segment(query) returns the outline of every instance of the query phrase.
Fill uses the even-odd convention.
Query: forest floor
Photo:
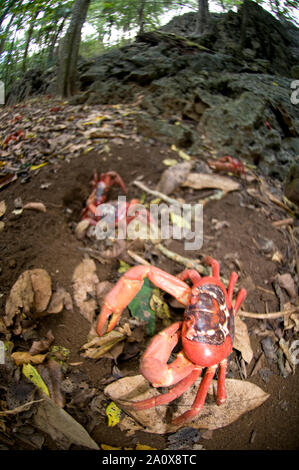
[[[6,209],[1,219],[6,224],[0,233],[1,247],[1,312],[5,316],[5,306],[13,286],[24,271],[39,268],[45,269],[51,277],[53,288],[60,285],[73,297],[74,289],[73,275],[76,268],[86,256],[91,242],[88,238],[78,239],[74,230],[91,189],[91,182],[95,168],[99,173],[113,170],[120,174],[128,189],[127,198],[141,197],[142,191],[131,183],[137,179],[154,189],[165,169],[164,159],[179,159],[177,152],[168,145],[136,135],[128,110],[115,107],[92,107],[93,122],[100,122],[105,139],[86,135],[91,125],[75,127],[79,119],[87,121],[92,109],[63,105],[61,110],[48,112],[53,103],[30,102],[25,108],[4,109],[0,115],[2,142],[18,128],[25,126],[26,140],[10,141],[1,152],[0,159],[4,162],[1,174],[18,174],[18,178],[1,188],[0,200],[5,202]],[[203,209],[203,247],[196,251],[184,251],[184,241],[169,239],[165,245],[170,250],[193,259],[209,254],[220,262],[223,278],[228,279],[231,271],[236,270],[239,275],[238,288],[246,287],[248,294],[243,306],[244,311],[260,313],[281,311],[288,303],[295,305],[298,298],[292,296],[290,289],[277,286],[277,275],[288,273],[295,279],[296,262],[295,227],[291,225],[274,226],[273,222],[285,219],[290,216],[283,203],[280,207],[261,190],[257,179],[247,178],[249,172],[244,176],[228,175],[240,184],[239,190],[230,192],[218,200],[208,200]],[[273,450],[299,449],[299,379],[298,368],[293,372],[284,355],[280,355],[279,339],[284,338],[288,346],[298,338],[298,313],[292,317],[283,315],[277,319],[260,319],[241,317],[247,326],[253,355],[250,363],[246,363],[239,352],[234,350],[227,377],[254,383],[270,396],[261,405],[245,413],[229,425],[212,431],[200,430],[185,447],[192,449],[194,444],[207,450],[242,449],[254,450],[258,449]],[[8,328],[14,351],[29,351],[33,340],[45,338],[50,330],[54,338],[54,344],[68,349],[67,367],[63,371],[64,409],[83,425],[97,444],[121,448],[135,448],[137,443],[157,449],[170,448],[169,434],[161,434],[139,430],[129,432],[118,425],[109,427],[105,410],[111,400],[102,393],[106,386],[121,377],[139,375],[139,359],[149,340],[144,331],[134,343],[123,342],[122,349],[113,355],[96,359],[83,357],[81,347],[85,344],[92,325],[81,313],[74,301],[72,310],[63,309],[60,313],[45,316],[34,321],[34,336],[16,334],[12,327]],[[56,449],[60,444],[44,433],[35,429],[28,411],[6,416],[0,428],[0,443],[10,448],[23,449],[36,449],[43,443],[43,448]],[[137,251],[142,257],[173,275],[178,274],[184,267],[153,248]],[[104,264],[94,258],[98,280],[114,283],[120,276],[118,258],[110,259]],[[206,197],[208,191],[179,187],[172,196],[190,202]],[[42,202],[47,211],[18,209],[29,202]],[[2,383],[0,389],[2,410],[8,409],[6,386]],[[66,379],[79,383],[80,394],[66,390]],[[277,182],[269,185],[281,201],[281,184]],[[273,360],[260,341],[269,337]],[[46,439],[39,441],[32,439],[32,427]],[[183,312],[171,307],[171,319],[177,319]],[[67,135],[78,136],[81,131],[81,141],[66,139]],[[40,152],[41,145],[52,149],[48,154]],[[11,122],[18,115],[26,115],[19,121]],[[16,363],[13,369],[14,379],[18,377]],[[15,397],[15,407],[24,401]],[[96,114],[108,118],[94,120]],[[279,367],[278,357],[282,357],[283,366]],[[126,310],[122,322],[130,317]],[[54,149],[55,144],[69,149]],[[103,128],[103,120],[111,127]],[[146,202],[154,198],[146,194]],[[156,331],[163,328],[158,321]],[[49,155],[38,160],[37,155]],[[112,198],[118,191],[113,189]]]

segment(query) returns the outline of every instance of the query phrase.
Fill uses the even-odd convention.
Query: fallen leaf
[[[145,277],[143,286],[134,298],[129,304],[128,307],[132,316],[138,319],[146,324],[146,331],[149,336],[153,335],[155,330],[155,313],[152,309],[150,303],[152,297],[154,293],[154,287],[152,283]]]
[[[44,163],[37,165],[33,165],[30,167],[30,171],[34,171],[39,169],[47,165],[48,163],[49,162],[44,162]]]
[[[115,447],[105,444],[101,444],[101,448],[104,450],[120,450],[123,448],[121,447]]]
[[[281,287],[286,290],[290,298],[295,298],[297,294],[294,281],[291,275],[292,274],[286,273],[284,274],[277,274],[276,277],[280,286]]]
[[[48,304],[47,313],[51,314],[55,314],[59,313],[63,310],[64,306],[67,310],[71,311],[73,310],[72,299],[69,293],[62,287],[58,287],[58,289],[53,294],[49,306]]]
[[[137,421],[143,431],[160,434],[172,433],[185,426],[186,424],[176,425],[169,422],[169,418],[175,418],[190,409],[196,395],[201,379],[198,379],[181,397],[177,399],[175,405],[169,404],[140,411],[135,411],[128,406],[128,402],[137,401],[156,396],[160,393],[157,390],[151,387],[145,378],[141,375],[131,377],[124,377],[110,384],[105,388],[104,393],[122,409]],[[269,396],[261,388],[247,381],[231,379],[226,379],[227,400],[223,405],[219,406],[214,402],[214,394],[217,387],[217,381],[213,380],[208,392],[211,403],[210,405],[208,398],[205,404],[199,415],[191,421],[187,423],[188,426],[197,429],[217,429],[228,425],[235,421],[242,415],[261,405]],[[123,430],[130,430],[130,420],[121,420],[119,424]]]
[[[34,293],[34,303],[36,312],[40,313],[45,312],[49,303],[52,294],[51,283],[51,279],[49,275],[46,270],[42,269],[34,269],[30,271],[30,275],[32,286]]]
[[[49,303],[52,294],[51,287],[51,279],[48,273],[42,269],[34,269],[23,272],[13,286],[6,303],[4,321],[7,327],[11,325],[15,316],[19,314],[24,314],[30,317],[36,318],[41,313],[45,311]]]
[[[251,347],[250,340],[246,323],[237,315],[235,318],[235,333],[233,347],[241,352],[243,359],[249,364],[253,357],[253,351]]]
[[[29,202],[23,206],[23,210],[29,209],[34,210],[40,211],[46,213],[46,208],[44,204],[39,202]]]
[[[76,225],[75,232],[76,237],[80,240],[82,240],[85,236],[87,230],[90,224],[90,220],[88,219],[83,219]]]
[[[97,336],[93,338],[88,342],[81,347],[81,351],[82,350],[86,351],[81,356],[86,357],[93,359],[97,359],[102,356],[119,342],[126,338],[126,334],[115,329],[101,337]]]
[[[96,273],[96,266],[94,261],[87,257],[76,267],[73,275],[72,282],[73,280],[74,299],[76,304],[80,310],[81,313],[91,324],[94,318],[95,312],[97,306],[96,295],[96,291],[99,280]]]
[[[187,153],[180,149],[179,149],[173,144],[171,147],[172,150],[177,152],[180,158],[184,159],[185,160],[189,161],[191,158]]]
[[[2,221],[0,221],[0,234],[4,229],[5,227],[5,223]]]
[[[0,217],[1,217],[5,214],[6,210],[6,204],[4,200],[0,202]]]
[[[28,363],[29,364],[24,364],[22,368],[22,371],[26,378],[27,378],[37,387],[44,393],[48,396],[49,396],[49,392],[47,387],[45,383],[38,372],[37,369],[30,364]]]
[[[18,366],[20,365],[32,363],[33,364],[41,364],[45,359],[46,358],[46,354],[40,354],[32,355],[28,352],[15,352],[11,354],[11,356],[14,360],[16,365]]]
[[[119,423],[120,417],[122,412],[120,408],[112,401],[113,402],[110,402],[105,411],[108,418],[108,425],[109,427],[113,427],[117,424]]]
[[[51,437],[54,442],[63,450],[68,450],[72,443],[73,444],[95,450],[99,450],[99,448],[95,441],[91,438],[85,429],[69,414],[64,410],[58,406],[49,398],[44,395],[41,396],[45,400],[39,404],[33,419],[34,426]]]
[[[164,159],[162,163],[167,166],[176,166],[178,163],[179,162],[175,159]]]
[[[49,330],[46,335],[44,339],[37,341],[33,341],[32,345],[29,351],[29,354],[33,355],[33,356],[42,352],[47,351],[54,340],[54,335],[53,335],[51,330]]]
[[[62,367],[57,361],[58,360],[50,359],[39,367],[39,372],[45,383],[49,392],[49,395],[56,405],[62,408],[65,406],[65,398],[61,390],[61,384],[63,380]]]
[[[154,448],[150,446],[142,444],[137,443],[136,446],[135,450],[157,450],[157,448]]]
[[[1,177],[0,178],[0,189],[9,184],[17,179],[17,174],[8,174]]]
[[[189,173],[186,180],[182,185],[182,186],[186,187],[190,187],[194,189],[204,189],[209,188],[218,189],[227,192],[238,190],[240,188],[240,184],[232,179],[228,177],[214,174],[196,173]]]

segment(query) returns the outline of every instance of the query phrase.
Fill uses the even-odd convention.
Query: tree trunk
[[[196,34],[202,34],[205,30],[208,23],[209,15],[209,4],[208,0],[198,0],[198,13],[197,17]]]
[[[35,23],[35,19],[36,20],[39,13],[39,11],[36,11],[33,16],[31,21],[30,22],[30,26],[28,32],[27,37],[24,54],[23,57],[22,68],[22,72],[25,73],[26,71],[26,66],[28,53],[31,40],[33,35]]]
[[[144,30],[144,11],[146,0],[140,0],[140,5],[138,11],[138,16],[139,34],[141,34]]]
[[[63,30],[68,15],[66,15],[63,19],[58,29],[54,34],[51,39],[51,41],[48,50],[48,55],[47,62],[48,66],[52,64],[54,57],[54,55],[55,47],[59,38]]]
[[[58,85],[58,91],[61,96],[66,98],[72,96],[75,92],[77,65],[79,50],[81,39],[81,31],[87,15],[88,10],[91,0],[75,0],[72,12],[72,15],[69,27],[64,38],[62,39],[60,47],[59,58]]]

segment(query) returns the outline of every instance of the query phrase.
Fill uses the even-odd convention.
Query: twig
[[[278,318],[298,312],[299,314],[299,309],[298,305],[283,311],[277,312],[272,312],[261,314],[263,313],[254,313],[243,311],[239,311],[238,315],[250,318],[263,319],[274,319]]]
[[[175,199],[171,198],[164,194],[158,191],[154,190],[152,190],[142,183],[143,182],[138,181],[134,180],[136,181],[133,181],[133,184],[141,189],[146,192],[169,203],[169,204],[173,204],[181,207],[183,205],[180,203]]]
[[[297,250],[296,243],[292,228],[289,226],[288,225],[288,230],[290,234],[291,241],[292,247],[294,251],[295,263],[297,273],[299,276],[299,259]]]
[[[139,255],[131,250],[127,250],[127,254],[135,261],[140,264],[145,265],[149,265],[151,264]]]
[[[161,244],[160,243],[156,245],[155,245],[165,256],[174,261],[185,266],[186,268],[191,269],[195,269],[200,273],[205,275],[208,274],[208,270],[201,264],[200,264],[199,260],[194,259],[186,258],[168,249]]]
[[[290,226],[288,225],[293,225],[294,221],[294,219],[292,218],[287,218],[272,222],[272,225],[276,227],[281,227],[285,225]]]
[[[42,401],[44,401],[43,397],[42,399],[36,400],[31,401],[24,404],[18,407],[11,410],[0,411],[0,416],[12,415],[17,414],[24,411],[33,404],[38,403]]]

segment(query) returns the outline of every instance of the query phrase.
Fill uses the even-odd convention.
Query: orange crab
[[[141,359],[140,370],[144,377],[155,387],[168,387],[174,385],[168,393],[141,401],[132,403],[132,408],[136,410],[146,409],[168,403],[180,396],[191,386],[206,368],[202,381],[191,409],[174,420],[174,424],[181,424],[190,420],[198,414],[204,405],[209,386],[219,365],[217,399],[218,406],[226,400],[225,379],[228,362],[227,358],[232,351],[234,334],[234,317],[246,296],[246,290],[241,288],[233,306],[233,292],[238,276],[235,272],[231,273],[227,292],[220,278],[220,267],[218,262],[210,257],[206,257],[204,261],[212,267],[212,275],[203,277],[194,269],[187,269],[176,277],[154,266],[135,266],[125,273],[104,299],[104,303],[97,324],[97,332],[101,336],[115,327],[124,309],[133,299],[141,288],[146,277],[154,284],[177,299],[185,307],[184,320],[176,322],[153,337]],[[168,363],[171,352],[181,336],[182,348],[173,362]],[[194,286],[190,287],[185,281],[189,279]]]

